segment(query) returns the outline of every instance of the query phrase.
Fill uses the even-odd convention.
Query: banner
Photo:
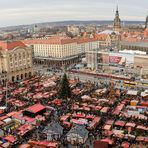
[[[123,57],[115,56],[109,56],[109,61],[110,63],[119,64],[122,58]]]

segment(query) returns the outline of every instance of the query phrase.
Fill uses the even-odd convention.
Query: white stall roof
[[[136,96],[138,92],[139,91],[133,90],[128,90],[127,95],[135,95]]]
[[[9,123],[13,120],[11,118],[7,118],[3,120],[5,123]]]

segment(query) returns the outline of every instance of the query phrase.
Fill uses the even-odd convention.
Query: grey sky
[[[112,20],[114,17],[116,6],[117,0],[0,0],[0,26],[4,26],[33,23],[44,22],[49,21],[49,22],[53,21],[72,20]],[[119,0],[120,19],[125,20],[139,20],[144,21],[147,13],[148,13],[148,0]]]

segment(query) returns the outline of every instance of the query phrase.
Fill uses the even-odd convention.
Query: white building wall
[[[34,44],[34,56],[50,57],[61,58],[65,57],[72,56],[84,53],[87,51],[89,51],[93,49],[98,49],[99,47],[99,41],[93,41],[95,42],[80,43],[78,44],[77,42],[66,44]]]

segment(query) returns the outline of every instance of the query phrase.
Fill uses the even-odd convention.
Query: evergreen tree
[[[71,88],[70,88],[68,79],[66,74],[64,74],[61,80],[60,86],[58,94],[59,94],[59,98],[64,99],[70,98],[71,96]]]

